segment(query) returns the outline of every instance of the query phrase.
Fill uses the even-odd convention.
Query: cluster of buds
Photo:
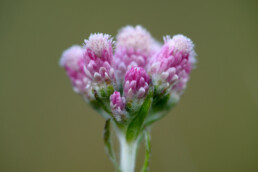
[[[126,26],[119,31],[116,43],[114,43],[110,35],[98,33],[99,34],[93,34],[85,41],[84,46],[73,46],[69,49],[65,50],[60,61],[60,65],[64,67],[72,83],[75,92],[80,94],[88,100],[92,101],[94,100],[101,104],[100,108],[103,108],[112,118],[118,122],[125,122],[130,123],[132,113],[139,111],[149,91],[154,92],[152,98],[154,104],[148,108],[151,110],[155,104],[160,106],[159,101],[162,100],[163,105],[169,106],[168,98],[164,103],[164,97],[168,96],[173,102],[177,102],[185,89],[188,81],[190,73],[195,63],[195,58],[194,45],[190,39],[182,35],[176,35],[172,37],[168,36],[164,37],[164,46],[156,41],[147,30],[140,26],[133,27],[131,26]],[[113,56],[113,44],[115,48]]]
[[[67,74],[71,81],[74,91],[79,94],[103,116],[107,120],[105,128],[105,142],[110,156],[113,162],[115,162],[110,145],[108,127],[111,120],[119,134],[121,146],[126,148],[121,150],[121,165],[122,171],[132,171],[134,167],[133,159],[137,146],[134,146],[137,142],[145,129],[165,115],[179,100],[186,87],[191,72],[196,63],[195,56],[194,45],[190,39],[185,36],[180,34],[172,37],[166,35],[163,45],[155,40],[147,30],[140,26],[126,26],[120,30],[114,43],[110,35],[100,33],[96,34],[91,34],[89,38],[85,41],[83,46],[79,46],[75,45],[64,51],[59,64],[65,69]],[[131,155],[128,161],[127,154]],[[113,56],[113,46],[115,47]],[[133,164],[128,165],[128,162]],[[130,170],[127,169],[130,165]]]

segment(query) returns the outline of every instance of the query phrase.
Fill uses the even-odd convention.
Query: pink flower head
[[[59,62],[60,66],[64,67],[67,73],[67,74],[71,81],[75,92],[80,94],[85,95],[89,98],[91,97],[91,83],[90,81],[85,74],[83,68],[83,50],[81,46],[75,45],[71,47],[64,51]]]
[[[127,26],[121,29],[119,32],[117,36],[117,39],[116,48],[120,49],[124,49],[129,55],[130,53],[137,54],[142,54],[149,55],[151,48],[153,39],[150,34],[146,29],[139,25],[135,26],[137,27],[129,26]]]
[[[120,96],[120,92],[116,91],[110,96],[110,103],[111,109],[115,119],[119,122],[120,122],[125,119],[125,98]]]
[[[182,35],[175,35],[172,39],[168,36],[164,38],[164,44],[160,51],[154,56],[150,62],[150,64],[148,70],[152,77],[154,84],[155,85],[159,85],[161,89],[168,88],[179,82],[176,81],[186,81],[190,72],[192,68],[192,64],[194,64],[190,61],[194,61],[194,55],[195,57],[194,49],[193,51],[194,46],[191,40],[188,38]]]
[[[127,71],[125,75],[124,90],[124,95],[127,99],[131,99],[133,97],[142,98],[147,94],[149,87],[150,79],[146,72],[144,68],[138,67],[132,67],[131,69]]]
[[[188,60],[186,64],[181,66],[183,67],[177,71],[178,79],[178,80],[174,86],[173,86],[172,90],[176,91],[179,95],[182,94],[183,91],[186,87],[188,81],[190,77],[190,73],[195,65],[196,61],[196,57],[195,59],[196,54],[194,50],[194,45],[190,39],[182,35],[177,35],[173,37],[175,45],[176,48],[177,46],[177,51],[179,51],[186,56],[188,56]]]
[[[84,61],[85,67],[85,72],[88,77],[95,83],[99,83],[97,84],[104,83],[114,83],[115,81],[115,77],[114,70],[111,65],[112,65],[113,52],[112,45],[112,40],[111,36],[106,34],[98,33],[99,34],[94,34],[90,35],[89,39],[85,41],[85,50],[84,57],[85,63]]]
[[[135,66],[146,68],[145,67],[151,55],[155,51],[158,44],[156,43],[148,31],[139,25],[135,27],[131,26],[127,26],[121,29],[118,34],[117,37],[116,48],[115,53],[114,66],[117,72],[119,78],[123,79],[126,72],[128,70]]]

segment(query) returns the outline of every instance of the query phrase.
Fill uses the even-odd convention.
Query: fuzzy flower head
[[[182,56],[184,56],[188,57],[188,59],[186,63],[184,64],[177,70],[178,80],[174,86],[173,85],[172,91],[174,91],[181,95],[185,89],[187,85],[187,83],[190,77],[190,74],[195,65],[196,61],[196,57],[195,59],[196,54],[194,50],[194,45],[192,41],[188,38],[182,35],[177,35],[173,37],[174,41],[173,41],[171,46],[176,48],[174,50],[182,54]]]
[[[133,67],[128,71],[126,72],[124,86],[124,95],[126,98],[127,99],[131,99],[134,97],[138,98],[139,99],[145,97],[148,91],[150,82],[150,79],[146,72],[143,68],[139,67]]]
[[[171,39],[168,35],[165,39],[165,40],[168,44],[169,47],[174,49],[174,53],[180,52],[181,53],[187,56],[188,55],[193,51],[194,45],[190,39],[183,35],[179,34],[177,35],[176,35]]]
[[[71,70],[76,71],[80,70],[81,66],[80,64],[81,64],[83,57],[83,51],[82,47],[78,45],[73,45],[75,46],[72,46],[63,52],[63,53],[59,62],[60,66],[71,69]]]
[[[189,59],[194,59],[195,54],[193,49],[194,45],[190,39],[182,35],[175,35],[172,39],[168,36],[164,38],[164,44],[160,51],[154,56],[150,62],[148,71],[152,76],[153,82],[156,87],[157,85],[157,90],[160,92],[165,89],[169,89],[175,85],[179,80],[184,81],[185,81],[187,77],[185,76],[190,73],[192,66],[192,65]]]
[[[126,116],[125,105],[126,101],[124,97],[121,97],[120,92],[116,91],[110,96],[110,105],[112,112],[113,115],[116,121],[120,122],[124,120],[125,120]]]
[[[127,26],[125,27],[120,30],[117,36],[117,42],[116,46],[119,50],[119,48],[126,49],[124,50],[128,53],[143,54],[149,55],[147,54],[151,51],[151,47],[153,39],[148,31],[141,26],[139,25],[135,26],[137,27]]]
[[[117,72],[118,78],[120,78],[121,82],[123,82],[124,74],[125,76],[126,71],[132,68],[133,67],[141,67],[145,68],[145,67],[149,60],[151,55],[157,50],[156,48],[158,44],[152,37],[150,33],[145,29],[141,26],[139,25],[135,27],[129,26],[124,27],[120,30],[117,36],[116,48],[115,53],[114,65]]]
[[[87,76],[85,74],[83,68],[83,50],[81,46],[75,45],[71,47],[64,51],[59,62],[60,66],[64,67],[66,71],[68,76],[70,79],[72,83],[74,91],[77,93],[87,97],[88,99],[92,99],[91,88],[91,82]]]
[[[99,34],[91,34],[88,40],[85,40],[85,46],[86,50],[90,51],[96,56],[111,63],[112,53],[112,44],[113,44],[111,36],[107,34],[97,33]]]
[[[103,91],[107,91],[107,87],[112,87],[116,85],[116,81],[113,67],[112,66],[113,53],[112,44],[112,39],[110,35],[104,34],[98,33],[100,34],[94,34],[90,35],[89,39],[85,40],[85,44],[84,49],[85,49],[84,56],[84,69],[86,74],[91,80],[94,85],[95,85],[96,89],[102,89],[102,93]]]

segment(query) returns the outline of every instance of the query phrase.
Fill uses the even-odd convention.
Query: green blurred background
[[[0,5],[0,136],[0,172],[79,172],[114,171],[112,165],[105,153],[102,137],[102,130],[105,122],[101,117],[82,101],[80,97],[73,92],[69,81],[63,69],[58,66],[58,61],[63,50],[74,44],[81,44],[92,32],[102,32],[116,35],[118,29],[128,24],[134,25],[140,24],[147,28],[158,40],[162,41],[162,36],[168,34],[173,35],[179,33],[183,33],[192,39],[196,45],[196,51],[198,55],[198,68],[193,71],[188,87],[179,104],[163,119],[154,125],[152,132],[152,152],[150,172],[258,172],[258,33],[258,4],[256,0],[230,1],[160,1],[156,0],[136,1],[85,1],[73,1],[1,0]],[[138,158],[138,170],[143,160],[143,150]]]

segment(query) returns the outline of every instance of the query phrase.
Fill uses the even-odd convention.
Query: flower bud
[[[152,58],[148,67],[148,71],[152,77],[154,86],[158,92],[158,94],[165,90],[171,89],[173,87],[184,87],[188,79],[189,72],[191,71],[192,66],[190,60],[194,61],[195,54],[193,49],[194,45],[190,39],[182,35],[175,35],[172,39],[168,36],[164,38],[164,44],[160,51]],[[179,85],[175,86],[178,82]]]
[[[131,69],[127,71],[125,75],[124,88],[124,95],[128,100],[135,98],[140,99],[145,97],[148,91],[149,87],[150,79],[146,72],[143,68],[139,67],[132,67]]]
[[[110,97],[110,106],[114,117],[116,121],[120,122],[125,120],[126,119],[125,102],[125,98],[120,96],[120,92],[115,91]]]
[[[141,67],[145,68],[146,65],[148,61],[148,59],[156,48],[158,44],[156,43],[148,31],[139,25],[135,27],[131,26],[127,26],[121,29],[118,34],[117,37],[115,56],[114,62],[115,68],[117,72],[118,78],[120,78],[120,81],[122,84],[124,76],[127,70],[131,69],[133,67]]]
[[[187,38],[182,35],[177,35],[173,37],[175,45],[173,46],[177,47],[177,51],[180,51],[187,56],[188,56],[188,60],[186,64],[182,66],[182,68],[181,69],[177,71],[178,78],[179,78],[175,85],[173,86],[172,91],[175,91],[180,97],[181,95],[185,89],[188,81],[190,77],[190,74],[195,65],[196,61],[195,57],[196,55],[195,51],[193,50],[194,46],[192,42],[189,38]]]
[[[67,74],[71,81],[75,92],[84,96],[86,96],[86,99],[93,99],[92,93],[91,90],[91,82],[87,77],[84,72],[83,67],[83,50],[81,46],[75,45],[71,47],[64,51],[59,62],[60,66],[64,67],[67,73]]]
[[[150,52],[153,39],[150,34],[146,29],[139,25],[135,26],[137,27],[129,26],[127,26],[121,29],[118,34],[117,37],[117,39],[116,48],[120,49],[124,49],[126,52],[127,53],[132,53],[137,54],[148,55]]]
[[[111,92],[112,94],[114,88],[112,87],[116,85],[116,81],[113,67],[111,66],[112,64],[113,53],[112,44],[112,39],[110,35],[99,33],[97,34],[92,34],[89,38],[88,40],[85,40],[85,44],[84,63],[85,64],[84,69],[86,74],[91,80],[94,85],[95,90],[103,96],[104,95],[108,96],[108,98]]]

